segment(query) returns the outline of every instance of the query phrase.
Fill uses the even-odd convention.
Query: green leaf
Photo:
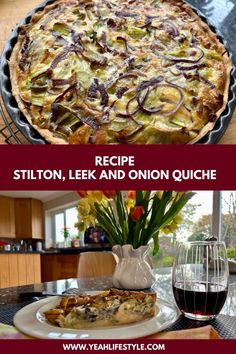
[[[120,192],[118,192],[116,200],[116,205],[117,213],[119,224],[123,234],[124,239],[124,243],[127,238],[128,229],[127,224],[127,215],[125,211],[124,203],[122,193]]]
[[[160,227],[164,227],[164,226],[169,224],[173,219],[182,209],[186,204],[193,196],[196,193],[191,192],[187,192],[187,193],[182,194],[180,198],[175,202],[174,202],[168,211],[165,215],[162,222],[162,226]]]
[[[157,227],[161,228],[160,227],[160,226],[162,223],[162,221],[166,208],[172,197],[172,192],[170,191],[164,191],[161,199],[160,199],[155,195],[153,198],[153,203],[151,219],[149,223],[149,229],[150,233]]]
[[[153,234],[154,247],[153,248],[153,256],[154,256],[158,253],[159,247],[159,232],[156,232],[154,236]]]
[[[117,244],[115,243],[121,244],[122,242],[122,234],[117,224],[113,214],[111,212],[107,207],[105,208],[102,204],[94,203],[94,206],[96,210],[96,217],[99,225],[102,229],[106,231],[107,237],[109,241],[112,244]]]
[[[143,204],[143,198],[142,191],[136,191],[136,206],[139,205],[139,206]]]

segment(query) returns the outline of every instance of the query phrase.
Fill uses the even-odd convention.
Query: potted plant
[[[153,277],[150,267],[144,259],[148,251],[150,241],[153,240],[153,254],[157,254],[159,247],[159,232],[163,229],[169,229],[174,231],[181,220],[180,211],[192,196],[195,193],[189,192],[159,191],[130,191],[126,192],[118,191],[77,191],[81,198],[78,203],[78,209],[79,221],[77,226],[81,230],[90,225],[99,226],[105,233],[108,240],[113,247],[112,250],[120,259],[113,277],[113,282],[116,287],[139,289],[150,287],[153,281]]]

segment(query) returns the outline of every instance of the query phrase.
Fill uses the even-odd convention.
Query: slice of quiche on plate
[[[81,329],[87,329],[128,324],[137,322],[152,318],[157,314],[156,297],[156,293],[150,293],[113,289],[111,289],[95,295],[82,295],[69,297],[67,296],[62,298],[56,308],[51,309],[44,312],[45,317],[50,323],[64,328]]]

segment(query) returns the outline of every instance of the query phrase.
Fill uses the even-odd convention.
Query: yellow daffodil
[[[84,223],[88,226],[92,226],[91,225],[95,226],[96,220],[94,216],[94,215],[91,214],[86,216],[83,218]]]
[[[183,218],[181,214],[179,214],[175,216],[174,221],[176,224],[181,224],[183,220]]]
[[[129,212],[131,211],[129,210],[135,206],[135,200],[131,199],[127,199],[126,201],[125,199],[125,205],[129,214]]]
[[[102,191],[88,191],[87,194],[88,194],[88,198],[90,202],[101,202],[104,197],[105,197]]]
[[[83,222],[79,222],[74,226],[77,227],[80,232],[81,232],[85,231],[86,227],[85,223],[82,221]]]
[[[90,204],[88,198],[84,198],[80,200],[79,200],[77,208],[79,213],[81,216],[85,216],[89,214],[91,209]]]
[[[156,191],[156,196],[157,194],[158,199],[161,199],[163,195],[163,191]]]
[[[169,228],[170,227],[165,226],[167,227],[162,228],[161,231],[165,234],[167,235],[168,234],[171,232]]]
[[[174,221],[168,226],[170,230],[171,233],[172,231],[172,233],[176,231],[178,227],[178,226]]]

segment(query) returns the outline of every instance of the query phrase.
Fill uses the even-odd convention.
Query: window
[[[77,210],[75,206],[67,208],[58,210],[52,213],[52,226],[53,230],[52,234],[54,239],[54,243],[56,244],[64,242],[64,238],[63,231],[65,227],[66,227],[69,233],[69,237],[72,238],[78,236],[78,230],[74,226],[76,222],[77,224],[78,218]]]
[[[222,191],[221,194],[221,230],[220,228],[221,234],[221,239],[225,241],[227,250],[228,258],[232,259],[236,259],[236,191]]]
[[[177,230],[172,233],[166,234],[160,232],[159,237],[159,243],[160,247],[157,256],[152,257],[153,261],[154,267],[167,267],[172,266],[175,254],[176,247],[178,242],[201,240],[207,236],[211,235],[212,216],[213,206],[213,191],[197,191],[193,198],[189,201],[183,209],[181,213],[183,219]]]

